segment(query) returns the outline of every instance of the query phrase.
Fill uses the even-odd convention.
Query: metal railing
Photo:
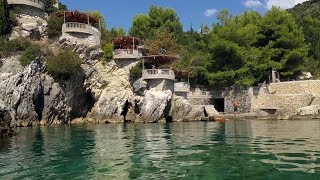
[[[174,91],[177,92],[190,92],[190,85],[188,83],[184,82],[177,82],[179,83],[175,83],[174,86]]]
[[[8,2],[7,0],[8,4],[25,5],[32,6],[40,9],[43,10],[45,9],[43,1],[39,0],[8,0]]]
[[[96,28],[88,24],[81,23],[75,22],[67,22],[63,24],[62,29],[62,33],[72,32],[79,33],[83,33],[92,35],[96,36],[101,37],[101,32]]]
[[[142,71],[142,79],[164,79],[175,80],[175,76],[173,71],[169,69],[147,69]]]

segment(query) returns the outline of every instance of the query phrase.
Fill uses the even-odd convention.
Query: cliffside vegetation
[[[41,55],[41,51],[39,47],[39,46],[32,44],[31,44],[23,51],[19,60],[22,66],[26,66],[30,64],[31,62],[39,59]]]
[[[80,66],[82,62],[77,53],[69,51],[70,50],[64,50],[59,53],[59,54],[55,56],[51,56],[46,59],[47,65],[47,71],[52,75],[55,77],[60,78],[67,79],[71,76],[76,73],[80,70]]]
[[[293,14],[297,19],[301,19],[305,17],[306,16],[310,16],[314,18],[319,18],[320,16],[320,0],[310,0],[303,3],[297,5],[293,8],[288,10],[290,11],[289,12]]]
[[[167,66],[177,71],[185,71],[189,72],[191,83],[199,85],[220,86],[249,86],[264,82],[268,77],[271,68],[279,71],[283,80],[294,80],[304,71],[309,71],[316,75],[320,75],[320,20],[319,15],[320,0],[311,0],[288,10],[281,10],[274,7],[263,15],[252,10],[239,15],[231,15],[226,9],[217,14],[218,21],[211,26],[202,25],[200,30],[196,31],[191,27],[189,31],[183,33],[183,28],[178,15],[173,9],[151,6],[147,14],[139,14],[134,17],[128,35],[143,39],[151,54],[181,55],[181,59]],[[105,19],[100,12],[88,12],[100,20],[100,25],[102,36],[102,45],[104,52],[103,60],[112,59],[112,48],[111,41],[114,37],[126,35],[123,28],[108,28]],[[48,22],[48,34],[51,39],[60,36],[63,19],[51,16]],[[5,34],[10,17],[5,7],[5,0],[0,1],[0,14],[1,32]],[[46,0],[46,6],[47,12],[54,12],[53,0]],[[9,53],[7,49],[12,45],[5,43],[0,49],[3,56]],[[66,10],[66,6],[60,4],[62,8]],[[19,45],[12,49],[20,49]],[[24,52],[26,48],[18,51]],[[65,74],[63,69],[60,74]]]
[[[56,38],[60,36],[62,33],[62,26],[64,22],[64,21],[63,17],[59,17],[52,15],[49,17],[48,24],[48,37],[52,39],[52,38]]]

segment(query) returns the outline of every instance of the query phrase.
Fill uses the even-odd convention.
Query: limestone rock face
[[[84,73],[80,72],[67,80],[56,80],[49,75],[43,72],[44,66],[39,62],[34,61],[29,65],[23,68],[20,64],[18,55],[7,59],[2,59],[3,64],[0,68],[0,101],[3,101],[4,106],[12,109],[15,115],[16,123],[17,126],[32,126],[37,124],[68,123],[74,118],[86,116],[86,114],[89,110],[91,108],[93,99],[91,93],[84,88],[83,85],[85,77]]]
[[[5,137],[9,136],[13,134],[13,130],[12,129],[13,125],[15,122],[13,111],[13,110],[5,106],[4,102],[0,101],[0,137]]]
[[[182,97],[178,96],[174,96],[173,100],[174,108],[172,114],[174,122],[175,121],[180,121],[187,120],[188,116],[189,116],[191,111],[192,111],[192,106],[189,102],[189,101]]]
[[[17,124],[22,124],[22,119],[25,125],[32,125],[34,121],[38,119],[38,116],[35,110],[38,108],[36,102],[38,97],[42,91],[40,74],[39,67],[37,63],[31,63],[28,67],[24,68],[19,64],[18,57],[14,57],[4,60],[4,64],[1,68],[0,72],[0,100],[2,100],[6,106],[15,110],[16,119],[18,120]]]
[[[75,34],[63,33],[59,40],[60,46],[64,48],[71,48],[74,52],[78,53],[80,57],[84,62],[88,62],[92,64],[92,62],[96,61],[101,59],[103,51],[101,50],[100,45],[100,38],[96,36],[91,35],[79,34]]]
[[[20,37],[36,39],[40,40],[41,39],[45,39],[46,35],[46,32],[48,24],[46,20],[48,15],[44,12],[40,10],[33,8],[24,7],[20,6],[22,7],[15,7],[15,11],[17,14],[17,18],[18,26],[14,27],[10,37],[10,39],[14,39]]]
[[[202,117],[205,117],[204,110],[204,106],[202,105],[195,105],[197,106],[192,106],[192,110],[188,113],[187,118],[189,120],[200,121]]]
[[[141,106],[140,107],[140,115],[142,119],[146,122],[156,122],[164,118],[171,116],[171,99],[173,95],[171,91],[169,90],[164,91],[160,91],[153,89],[146,91],[144,96],[140,102]]]
[[[127,111],[130,103],[131,105],[133,100],[134,95],[129,80],[129,76],[128,72],[121,68],[118,68],[114,62],[107,63],[105,66],[100,63],[95,64],[91,70],[89,66],[85,68],[88,73],[88,77],[85,82],[85,88],[90,89],[96,102],[95,103],[89,116],[99,122],[114,121],[118,122],[124,120],[123,113]]]

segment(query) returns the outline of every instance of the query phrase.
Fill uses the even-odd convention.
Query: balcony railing
[[[142,71],[142,79],[164,79],[175,80],[175,76],[173,71],[168,69],[147,69]]]
[[[174,91],[177,92],[183,92],[187,93],[190,92],[190,85],[188,83],[182,82],[177,82],[179,83],[175,83],[174,86]]]
[[[70,32],[77,33],[81,33],[88,34],[96,36],[101,37],[101,32],[96,28],[90,25],[82,23],[74,22],[67,22],[63,24],[62,29],[62,33],[66,33]]]
[[[25,5],[30,6],[43,10],[45,9],[44,4],[41,0],[8,0],[8,2],[7,0],[8,4],[19,5]]]
[[[113,53],[114,59],[140,59],[142,55],[138,50],[130,49],[115,49]]]

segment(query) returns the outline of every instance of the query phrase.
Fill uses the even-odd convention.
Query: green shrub
[[[114,48],[112,44],[110,43],[108,43],[104,45],[103,48],[103,57],[105,61],[109,61],[109,60],[113,59],[113,52]]]
[[[60,52],[57,56],[52,56],[47,59],[47,71],[52,75],[58,78],[68,78],[79,71],[81,63],[81,59],[79,57],[76,53],[65,50],[65,51]]]
[[[130,69],[130,80],[132,81],[139,80],[137,79],[141,78],[142,74],[142,63],[138,63],[137,65],[131,68]]]
[[[15,39],[8,41],[7,41],[3,39],[0,42],[1,43],[0,48],[0,54],[2,54],[4,56],[10,56],[18,53],[27,49],[27,47],[31,46],[30,40],[29,42],[28,40],[21,38],[17,38],[19,39]]]
[[[62,26],[64,22],[63,17],[58,17],[54,15],[51,15],[48,21],[48,37],[50,38],[54,38],[59,37],[62,33]]]
[[[16,14],[14,11],[10,11],[9,16],[10,21],[11,25],[11,27],[14,27],[19,25],[18,22]]]
[[[26,66],[30,64],[30,62],[34,61],[35,60],[40,57],[41,53],[40,48],[38,46],[34,45],[31,45],[29,46],[23,51],[19,60],[22,66]]]

